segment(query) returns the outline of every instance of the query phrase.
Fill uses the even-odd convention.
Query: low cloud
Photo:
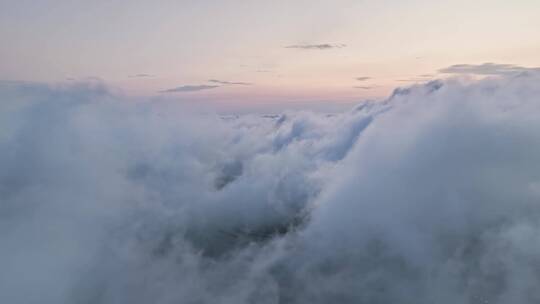
[[[357,89],[361,89],[366,90],[371,89],[374,87],[372,86],[354,86],[353,88]]]
[[[310,44],[290,45],[285,47],[285,48],[296,49],[315,50],[325,50],[337,48],[343,48],[347,46],[344,44],[330,44],[324,43],[326,44]]]
[[[253,83],[243,82],[239,82],[225,81],[213,79],[209,80],[208,81],[208,82],[215,83],[223,85],[237,85],[248,86],[253,85]]]
[[[536,67],[532,68],[509,64],[486,63],[477,65],[471,64],[458,64],[447,67],[439,70],[440,73],[453,74],[465,74],[488,75],[504,75],[517,74],[530,71],[540,72],[540,68]]]
[[[200,91],[204,90],[208,90],[220,87],[221,86],[213,85],[185,85],[177,87],[161,91],[159,92],[166,93],[173,93],[192,92]]]

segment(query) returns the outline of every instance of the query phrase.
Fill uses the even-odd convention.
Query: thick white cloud
[[[24,83],[0,83],[0,289],[0,303],[404,303],[534,303],[539,302],[540,258],[540,99],[539,75],[533,74],[467,83],[451,80],[399,89],[386,101],[361,104],[347,113],[329,115],[294,111],[278,116],[244,115],[236,118],[201,114],[171,102],[134,102],[95,83],[55,87]]]

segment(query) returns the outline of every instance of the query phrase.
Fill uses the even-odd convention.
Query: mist
[[[100,83],[46,84],[18,82],[0,82],[0,302],[13,304],[104,303],[417,303],[540,303],[540,74],[530,72],[476,80],[456,79],[440,80],[396,89],[392,95],[381,101],[362,102],[348,111],[336,114],[292,110],[276,115],[247,114],[232,116],[204,113],[189,105],[171,101],[136,101]]]

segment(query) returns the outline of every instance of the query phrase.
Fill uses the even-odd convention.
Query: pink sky
[[[354,0],[322,1],[218,1],[138,1],[24,1],[0,2],[0,79],[50,82],[79,81],[95,77],[132,95],[163,95],[237,103],[315,101],[349,102],[361,99],[382,97],[390,93],[395,87],[451,75],[451,73],[439,73],[442,68],[457,64],[503,63],[526,67],[540,66],[540,2],[529,0],[508,1],[490,0],[441,2],[437,1],[358,1]],[[201,86],[220,86],[196,91],[185,89]],[[173,93],[159,92],[184,87]],[[230,84],[240,82],[252,85]],[[223,83],[208,82],[216,79]]]

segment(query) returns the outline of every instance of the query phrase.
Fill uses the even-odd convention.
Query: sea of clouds
[[[385,101],[365,102],[347,112],[332,115],[302,111],[273,115],[222,116],[199,112],[177,103],[133,101],[96,82],[54,86],[34,83],[8,82],[0,83],[0,303],[12,304],[215,303],[409,303],[420,304],[493,303],[540,304],[540,74],[524,74],[473,81],[452,79],[397,89]]]

